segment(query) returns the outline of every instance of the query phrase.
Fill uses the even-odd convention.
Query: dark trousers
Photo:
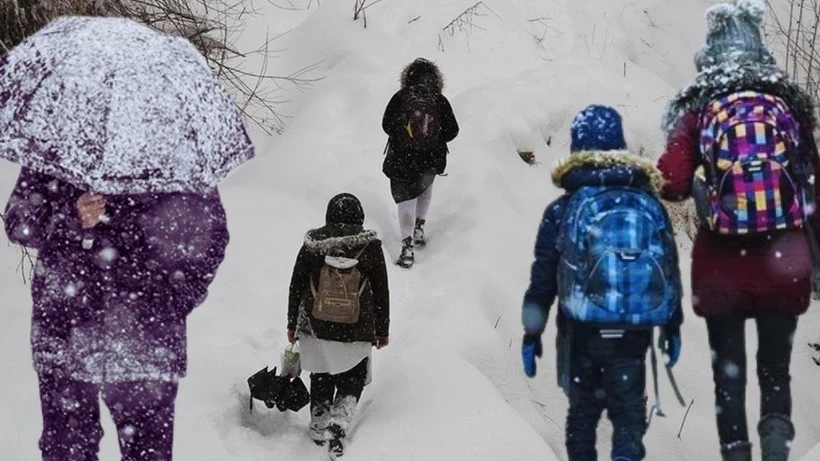
[[[39,376],[43,427],[40,445],[43,461],[98,461],[99,443],[103,435],[100,423],[100,395],[110,411],[117,429],[122,461],[172,461],[174,417],[174,404],[177,391],[177,383],[144,381],[101,385],[78,381],[50,374]]]
[[[324,430],[327,426],[334,425],[345,434],[350,425],[358,402],[362,394],[367,376],[367,367],[368,359],[365,358],[353,368],[345,372],[333,375],[328,373],[314,373],[310,374],[311,382],[310,390],[311,396],[311,412],[314,425],[325,426],[316,429]]]
[[[721,444],[749,440],[745,406],[746,376],[745,323],[747,317],[742,315],[727,315],[707,318],[707,324],[710,346],[712,350],[712,364],[716,403],[718,432]],[[791,399],[789,370],[793,341],[798,317],[791,315],[769,314],[760,314],[753,317],[756,321],[759,343],[757,355],[757,372],[761,395],[760,409],[762,417],[771,414],[779,414],[791,417]]]
[[[614,461],[636,461],[644,458],[645,452],[642,439],[646,431],[645,374],[645,356],[651,340],[651,334],[647,331],[629,331],[620,339],[603,339],[597,331],[574,327],[570,337],[569,370],[569,396],[570,404],[566,425],[566,446],[570,461],[597,461],[596,442],[596,429],[604,408],[613,427],[611,456]]]

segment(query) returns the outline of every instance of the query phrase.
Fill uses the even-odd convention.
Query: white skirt
[[[299,337],[299,350],[302,369],[314,373],[320,373],[339,374],[347,371],[359,364],[365,358],[371,358],[372,346],[371,342],[355,342],[349,343],[319,339],[312,336]]]

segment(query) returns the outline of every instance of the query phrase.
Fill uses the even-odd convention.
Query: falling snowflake
[[[118,251],[112,247],[108,247],[103,249],[99,252],[99,256],[103,261],[108,262],[113,262],[118,256]]]
[[[737,364],[733,362],[728,361],[724,366],[724,372],[726,376],[733,379],[738,377],[740,373],[740,368]]]

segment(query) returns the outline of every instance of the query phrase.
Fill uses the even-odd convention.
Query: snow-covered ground
[[[396,88],[401,67],[418,55],[434,59],[446,74],[446,90],[463,130],[452,146],[447,177],[437,179],[428,228],[430,245],[417,253],[417,265],[409,272],[390,266],[392,310],[391,346],[375,354],[374,382],[365,390],[346,460],[564,460],[563,433],[566,400],[555,384],[552,325],[545,335],[545,356],[534,381],[522,375],[520,363],[520,301],[527,284],[534,238],[543,208],[561,193],[549,181],[549,165],[568,153],[569,123],[574,114],[591,102],[613,105],[622,111],[630,147],[656,157],[663,145],[659,119],[666,100],[694,76],[692,56],[703,43],[705,1],[623,0],[485,0],[470,26],[457,27],[452,34],[441,30],[474,0],[385,0],[368,9],[368,27],[351,19],[353,0],[272,0],[297,9],[288,11],[260,1],[263,16],[251,19],[241,43],[257,46],[265,37],[292,30],[275,43],[286,50],[268,69],[281,75],[318,62],[314,75],[325,77],[306,92],[292,92],[281,109],[293,118],[284,136],[254,135],[258,156],[221,186],[233,239],[208,300],[189,320],[189,376],[182,382],[177,405],[175,456],[182,461],[320,460],[323,452],[306,438],[307,410],[292,414],[258,408],[249,415],[246,378],[265,365],[276,365],[285,342],[287,284],[305,230],[322,224],[327,200],[338,191],[350,191],[364,203],[367,224],[382,234],[389,260],[398,256],[396,212],[381,166],[385,137],[379,126],[384,106]],[[0,380],[0,456],[2,460],[37,460],[40,419],[36,377],[31,367],[28,337],[31,300],[18,270],[19,252],[3,244],[0,249],[3,320],[0,324],[0,362],[6,378]],[[664,378],[661,390],[668,418],[654,420],[646,439],[651,460],[719,460],[708,345],[703,321],[690,314],[683,328],[684,352],[676,371],[685,398],[695,400],[680,439],[677,435],[685,410],[676,406]],[[820,374],[805,343],[819,340],[820,314],[815,307],[800,321],[793,360],[794,419],[797,429],[793,460],[818,461],[820,436],[820,397],[815,384]],[[113,427],[105,414],[102,460],[118,459]],[[6,197],[18,171],[7,162],[0,169],[0,197]],[[759,400],[751,365],[748,401],[752,430]],[[602,460],[609,451],[609,425],[601,423],[599,448]],[[522,162],[515,150],[533,150],[540,164],[533,167]]]

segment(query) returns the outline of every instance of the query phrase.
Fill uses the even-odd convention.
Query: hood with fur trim
[[[573,153],[570,157],[559,160],[552,170],[552,179],[554,184],[569,191],[573,191],[584,186],[622,186],[645,187],[658,194],[662,188],[664,180],[661,173],[650,159],[632,154],[626,151],[585,151]]]
[[[706,68],[698,74],[694,82],[679,92],[668,104],[663,118],[662,127],[667,134],[672,132],[680,119],[688,112],[700,110],[712,100],[720,96],[739,91],[755,91],[780,97],[794,113],[800,123],[808,123],[813,131],[817,126],[817,119],[815,115],[815,104],[811,97],[793,81],[789,77],[784,71],[773,64],[765,64],[745,59],[739,59],[734,62],[721,64]]]
[[[330,225],[326,226],[308,231],[305,236],[304,243],[306,247],[310,252],[327,256],[343,256],[353,250],[358,250],[370,243],[378,239],[376,231],[364,229],[360,226]]]
[[[425,77],[434,79],[435,86],[438,93],[442,92],[444,88],[444,79],[440,70],[436,64],[423,58],[418,58],[404,68],[401,74],[400,80],[402,88],[406,88],[423,82]]]

